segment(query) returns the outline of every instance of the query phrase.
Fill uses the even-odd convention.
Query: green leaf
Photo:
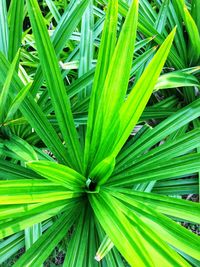
[[[109,156],[102,149],[105,139],[113,145],[113,139],[109,138],[107,140],[109,133],[114,131],[118,127],[118,111],[124,101],[129,80],[135,41],[136,35],[137,23],[138,5],[138,1],[134,0],[127,15],[126,19],[124,24],[115,50],[112,59],[110,63],[108,73],[105,82],[97,113],[96,118],[90,152],[91,157],[92,159],[96,155],[97,159],[95,160],[90,168],[91,169],[101,160],[107,156]],[[99,152],[96,154],[98,148],[99,146]],[[113,121],[117,122],[114,126]],[[109,130],[113,127],[112,131]],[[117,155],[113,155],[114,158]]]
[[[101,185],[105,183],[111,175],[114,169],[115,165],[115,159],[112,157],[108,157],[103,160],[98,164],[97,165],[89,174],[89,179],[90,179],[96,183],[98,184],[96,185]]]
[[[93,234],[91,237],[91,232],[94,231],[93,220],[93,214],[91,208],[86,204],[84,208],[82,208],[81,212],[76,224],[75,232],[74,232],[71,240],[70,241],[69,246],[67,249],[67,251],[64,263],[63,262],[63,267],[72,266],[70,267],[89,266],[90,263],[91,264],[95,264],[90,266],[96,266],[94,258],[94,256],[90,257],[91,252],[90,249],[91,246],[95,247],[95,237]]]
[[[176,222],[172,221],[172,220],[151,208],[147,203],[147,205],[143,203],[138,203],[135,199],[123,194],[118,193],[113,191],[112,196],[114,193],[116,197],[125,203],[126,207],[128,206],[132,209],[132,213],[138,212],[142,221],[156,233],[159,233],[163,240],[175,247],[197,259],[199,259],[199,248],[200,240],[198,236],[192,233]]]
[[[70,37],[75,29],[75,28],[81,19],[82,16],[90,0],[83,0],[81,1],[77,0],[73,0],[75,1],[71,1],[61,18],[53,34],[52,39],[51,39],[57,56],[59,54],[65,46]],[[32,88],[33,96],[34,94],[35,96],[43,82],[43,74],[41,70],[41,66],[39,66],[36,73],[33,84]]]
[[[50,10],[50,11],[54,17],[57,23],[60,21],[61,17],[60,13],[59,13],[55,4],[52,0],[46,0],[46,3],[48,7]]]
[[[0,0],[0,41],[1,39],[0,46],[0,50],[7,58],[8,52],[8,26],[7,11],[6,0],[2,0],[1,2]]]
[[[153,193],[167,195],[179,195],[194,194],[198,194],[198,179],[196,178],[184,178],[186,179],[181,179],[165,180],[156,182],[156,183],[152,191]]]
[[[168,140],[161,145],[148,151],[145,155],[141,155],[140,157],[136,157],[131,155],[127,155],[127,157],[123,159],[125,160],[120,161],[120,157],[119,156],[119,161],[117,161],[117,165],[115,169],[115,174],[126,170],[132,168],[136,170],[147,168],[147,166],[152,166],[157,162],[165,161],[169,161],[169,160],[185,154],[186,153],[200,146],[200,128],[199,130],[198,128],[194,130],[182,135],[183,136],[178,137],[173,140]]]
[[[10,105],[8,112],[6,116],[5,121],[4,123],[12,118],[13,116],[19,108],[22,102],[25,98],[26,97],[28,92],[31,87],[32,83],[29,83],[25,86],[24,86],[13,100]]]
[[[59,54],[65,46],[66,45],[66,41],[70,38],[73,32],[80,21],[82,16],[90,1],[91,0],[86,0],[78,1],[80,0],[75,0],[71,2],[70,2],[64,13],[61,18],[54,32],[52,38],[52,42],[57,55],[58,54]]]
[[[142,113],[152,92],[166,59],[170,49],[175,33],[175,28],[170,35],[169,35],[145,70],[141,77],[132,90],[127,99],[123,104],[120,109],[115,111],[118,115],[114,121],[110,125],[109,131],[105,137],[104,135],[104,139],[101,139],[101,144],[97,155],[104,155],[104,156],[112,154],[113,157],[116,157],[119,152],[127,139]],[[96,162],[97,158],[93,161]]]
[[[17,63],[19,59],[20,52],[18,49],[18,52],[15,57],[13,61],[7,74],[6,81],[5,79],[4,85],[1,92],[0,97],[0,122],[3,122],[5,111],[6,113],[7,105],[7,101],[9,94],[10,85],[13,78],[13,77]]]
[[[108,236],[105,236],[105,237],[102,242],[96,254],[95,258],[97,261],[101,261],[106,255],[113,247],[114,245]]]
[[[171,161],[162,161],[158,163],[160,164],[149,166],[147,170],[135,170],[127,171],[118,175],[111,177],[107,183],[110,185],[115,186],[133,186],[134,184],[153,181],[154,180],[159,180],[169,178],[173,178],[181,176],[185,176],[191,174],[193,174],[199,171],[200,158],[200,154],[196,153],[198,154],[193,154],[176,158]]]
[[[1,264],[8,259],[20,249],[24,247],[24,240],[23,233],[21,232],[18,233],[10,237],[5,240],[1,241],[0,246],[0,264]]]
[[[192,62],[198,62],[200,55],[200,36],[199,31],[195,22],[187,8],[184,0],[175,0],[175,2],[177,5],[179,9],[181,15],[184,21],[187,31],[188,32],[191,44],[191,48],[190,46],[191,51],[189,53],[192,58],[189,58],[189,61]]]
[[[67,92],[69,97],[71,98],[72,97],[82,90],[85,86],[89,85],[93,82],[94,76],[95,68],[93,68],[83,75],[77,79],[72,82],[67,88]],[[149,50],[148,50],[141,55],[137,57],[133,61],[132,63],[131,76],[134,75],[137,69],[146,62],[155,50],[155,47],[154,47]],[[151,38],[147,38],[135,44],[135,52],[139,49],[144,46],[150,41],[153,39]],[[99,83],[101,78],[103,83],[105,81],[102,79],[102,76],[99,77]],[[105,65],[103,69],[102,67],[101,73],[104,71],[105,67]],[[103,41],[103,35],[101,39],[101,45]],[[93,90],[92,93],[93,95],[95,90]],[[100,59],[98,59],[98,62],[100,62]],[[96,89],[101,88],[99,87],[95,89],[98,90]],[[107,63],[107,67],[108,69],[108,65]],[[101,92],[100,90],[99,95]],[[108,42],[107,40],[106,44]],[[99,84],[100,83],[96,84],[99,85]]]
[[[17,209],[12,209],[11,217],[7,217],[7,220],[3,221],[0,225],[0,238],[3,238],[13,234],[33,225],[34,224],[41,222],[58,214],[65,211],[67,209],[76,207],[77,201],[78,200],[70,200],[70,199],[66,201],[60,200],[62,201],[51,202],[42,204],[38,204],[24,205],[23,206],[21,213],[16,215]],[[6,204],[1,212],[2,213],[10,211],[9,209],[8,211],[8,206]],[[12,216],[15,218],[13,219],[9,219],[13,217]]]
[[[186,72],[178,71],[174,71],[176,72],[171,72],[160,76],[158,79],[156,86],[155,85],[154,90],[164,89],[171,88],[189,86],[195,86],[199,87],[200,85],[198,79],[193,75]]]
[[[34,224],[34,225],[30,227],[25,229],[25,245],[27,251],[39,238],[42,234],[42,227],[41,223],[37,223],[39,224]]]
[[[107,262],[108,266],[116,266],[125,267],[126,265],[126,264],[123,260],[119,252],[116,248],[117,247],[113,247],[112,251],[111,249],[109,254],[108,252],[102,260],[102,264],[104,264],[105,260]],[[96,218],[95,223],[96,227],[99,237],[99,241],[102,242],[103,242],[104,239],[106,234],[105,233],[105,232]]]
[[[0,179],[3,180],[21,179],[35,179],[40,178],[42,177],[32,171],[19,165],[17,165],[11,162],[4,160],[0,159]]]
[[[161,5],[158,16],[156,20],[155,26],[156,30],[160,33],[162,33],[165,27],[165,24],[167,19],[169,4],[169,0],[164,0]]]
[[[23,22],[24,4],[24,0],[11,0],[8,16],[9,26],[9,41],[8,54],[8,58],[10,62],[13,61],[14,58],[17,52],[20,47],[22,37],[23,27]]]
[[[200,34],[200,18],[199,16],[200,12],[199,14],[200,10],[200,2],[197,0],[192,0],[191,5],[191,14],[196,24]]]
[[[141,240],[136,231],[131,225],[127,219],[120,210],[113,206],[112,198],[107,199],[101,191],[101,194],[93,194],[89,195],[90,203],[100,223],[105,231],[111,239],[114,244],[125,258],[131,265],[140,266],[151,266],[151,262],[146,258],[149,256],[141,241]]]
[[[93,16],[93,10],[92,1],[90,1],[90,2],[84,13],[82,17],[81,30],[80,50],[79,62],[78,75],[80,77],[92,68],[93,50],[93,29],[94,25]],[[88,92],[81,92],[82,98],[88,95]],[[89,90],[89,94],[90,96],[90,92]]]
[[[42,264],[59,242],[66,234],[68,230],[72,225],[78,215],[78,213],[71,209],[72,210],[69,209],[68,211],[61,215],[59,219],[34,243],[31,247],[14,265],[15,267],[19,266],[33,266],[33,264],[39,266]]]
[[[10,204],[33,203],[37,203],[44,202],[44,203],[56,201],[64,199],[68,199],[75,198],[80,196],[80,190],[74,191],[67,190],[65,187],[61,187],[58,183],[52,183],[45,180],[40,179],[19,179],[21,180],[16,180],[0,181],[1,188],[0,190],[1,194],[0,199],[2,204],[6,204],[6,205]]]
[[[119,202],[117,202],[119,207],[125,215],[129,218],[131,222],[134,226],[137,225],[138,231],[142,236],[144,239],[143,243],[148,251],[152,260],[154,264],[154,266],[159,266],[160,264],[164,266],[170,265],[175,266],[190,266],[187,262],[176,253],[157,233],[157,231],[155,231],[140,219],[141,216],[138,216],[135,212],[135,211],[128,207],[127,206],[127,202],[126,204],[122,204]]]
[[[200,214],[200,207],[198,203],[196,203],[189,201],[161,195],[151,193],[135,191],[136,190],[124,189],[117,189],[113,188],[115,189],[110,189],[111,193],[114,197],[116,192],[120,192],[118,193],[123,194],[132,198],[134,202],[135,201],[142,203],[150,207],[155,211],[159,212],[166,215],[186,221],[195,222],[193,223],[198,223]]]
[[[53,209],[57,206],[59,209],[64,207],[66,203],[66,201],[60,200],[59,201],[39,203],[25,203],[9,205],[5,204],[0,206],[0,210],[1,212],[0,216],[2,223],[7,222],[9,221],[7,220],[12,220],[11,225],[14,224],[18,223],[20,221],[25,222],[25,221],[29,223],[27,226],[22,229],[23,230],[27,227],[31,226],[35,223],[41,222],[43,219],[38,221],[34,221],[34,223],[30,224],[30,220],[27,221],[27,214],[30,218],[31,217],[40,213],[44,213],[45,216],[50,213],[45,212],[47,211],[47,207],[49,207],[49,210]],[[8,225],[8,229],[11,226],[7,224],[6,228]],[[7,232],[6,235],[10,235]],[[54,212],[53,214],[52,216],[54,216]]]
[[[155,37],[154,39],[156,43],[160,45],[161,44],[164,42],[164,37],[155,30],[155,27],[153,27],[152,22],[148,22],[150,21],[146,19],[146,15],[144,16],[140,15],[139,17],[138,26],[138,30],[146,37],[150,37],[154,36]],[[177,69],[180,68],[184,68],[185,66],[184,62],[181,59],[174,46],[172,44],[172,48],[169,54],[169,58],[170,60]],[[124,17],[126,17],[129,7],[129,5],[124,1],[120,0],[119,3],[119,13]],[[145,1],[145,2],[150,10],[151,13],[154,13],[153,18],[154,21],[156,18],[155,13],[156,15],[155,11],[147,1]],[[143,11],[146,11],[146,5],[143,9]],[[103,2],[109,2],[104,0],[103,0]],[[172,28],[176,26],[176,22],[175,24]]]
[[[93,82],[94,74],[94,69],[92,69],[85,74],[81,76],[81,77],[77,79],[68,87],[67,91],[70,98],[71,98],[78,93],[82,91],[85,86],[89,85]],[[137,72],[139,68],[149,60],[154,53],[156,48],[157,47],[153,47],[145,52],[141,55],[135,58],[132,63],[132,67],[130,75],[130,78]],[[82,109],[83,111],[82,104],[84,100],[88,107],[89,100],[89,97],[87,98],[86,98],[82,101],[77,102],[77,104],[73,109],[74,112],[79,110]]]
[[[39,55],[42,69],[47,85],[51,99],[52,103],[54,107],[57,119],[64,139],[67,145],[68,153],[69,151],[71,165],[76,169],[80,171],[82,170],[82,164],[81,166],[82,159],[79,140],[78,142],[78,137],[74,123],[69,100],[67,96],[64,84],[59,67],[55,51],[51,42],[47,31],[45,25],[39,6],[36,0],[27,1],[30,18],[34,34]]]
[[[101,193],[97,195],[90,195],[90,202],[98,219],[105,231],[111,239],[112,241],[131,266],[155,266],[155,259],[156,261],[155,255],[161,259],[162,259],[162,263],[165,262],[166,264],[166,259],[164,261],[163,257],[166,257],[166,252],[168,256],[168,261],[172,262],[177,264],[177,258],[175,259],[173,258],[174,254],[171,250],[166,248],[163,244],[157,245],[157,249],[159,248],[160,255],[155,253],[155,248],[150,244],[149,239],[145,240],[146,237],[148,236],[146,231],[142,229],[145,226],[140,226],[138,218],[135,213],[133,216],[136,219],[132,225],[127,218],[123,213],[127,212],[121,208],[121,204],[112,197],[107,193],[101,191]],[[176,266],[184,266],[180,260],[180,265]],[[154,254],[151,252],[154,251]]]
[[[119,155],[119,160],[120,162],[123,158],[123,163],[121,162],[120,164],[125,164],[126,159],[130,159],[134,160],[137,157],[145,152],[145,151],[153,146],[165,138],[172,133],[176,131],[182,127],[182,126],[186,125],[191,121],[200,116],[200,101],[198,98],[197,100],[188,105],[181,109],[171,116],[160,123],[154,128],[149,129],[149,130],[142,135],[132,146],[130,146]]]
[[[116,155],[118,154],[121,148],[128,137],[140,116],[146,105],[158,78],[170,50],[175,33],[175,28],[171,33],[166,39],[156,54],[143,73],[141,77],[133,88],[129,96],[122,107],[119,112],[120,122],[121,123],[120,128],[118,132],[117,140],[115,141],[113,154]],[[126,113],[126,118],[125,116]]]
[[[60,162],[63,162],[70,165],[68,158],[67,152],[61,141],[56,133],[54,129],[48,121],[46,117],[29,92],[27,95],[21,105],[20,110],[27,120],[47,146]],[[16,96],[16,95],[24,86],[16,73],[15,73],[11,82],[11,86],[9,92],[9,94],[13,100]],[[9,63],[0,51],[0,81],[3,83],[10,67]]]
[[[21,160],[26,161],[38,160],[37,154],[36,153],[31,145],[30,145],[24,140],[17,136],[12,135],[10,139],[5,141],[4,140],[4,145],[16,154],[18,155]]]
[[[174,46],[176,46],[177,53],[183,63],[183,66],[181,67],[177,67],[176,65],[176,69],[181,68],[187,66],[187,56],[188,58],[187,44],[185,41],[185,29],[179,14],[176,7],[172,1],[169,2],[168,19],[169,23],[171,27],[172,28],[176,26],[177,26],[177,31],[176,35],[174,39]],[[170,59],[172,63],[173,61],[172,56]]]
[[[179,254],[180,253],[192,266],[197,267],[198,267],[200,263],[200,261],[197,260],[183,252],[179,250],[177,250]]]
[[[54,162],[46,161],[33,161],[26,164],[28,167],[32,169],[37,173],[48,179],[65,187],[69,189],[70,190],[77,190],[80,192],[84,190],[86,178],[74,170],[68,167],[61,164],[58,164]]]
[[[117,1],[110,1],[108,7],[103,31],[99,51],[97,64],[95,72],[94,80],[92,90],[90,103],[89,110],[89,114],[87,127],[85,144],[84,159],[84,167],[86,171],[91,152],[90,148],[94,130],[93,128],[95,123],[97,110],[99,105],[99,100],[102,95],[102,88],[103,88],[110,62],[112,58],[114,51],[116,40],[117,23],[118,7]]]
[[[88,6],[84,13],[82,18],[81,29],[80,50],[79,61],[78,76],[80,77],[83,75],[93,67],[92,65],[93,53],[93,29],[94,25],[93,10],[93,1],[90,1]],[[91,86],[89,86],[85,88],[78,94],[78,98],[80,101],[91,94]],[[81,141],[82,146],[84,146],[85,138],[85,126],[80,126],[79,129],[80,143]]]
[[[135,58],[132,63],[132,66],[130,74],[130,79],[133,78],[131,79],[136,78],[133,76],[135,76],[140,69],[140,68],[144,68],[142,67],[149,62],[154,54],[155,54],[157,47],[153,47],[151,48]]]

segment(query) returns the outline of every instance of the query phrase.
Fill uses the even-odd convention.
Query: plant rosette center
[[[86,192],[89,193],[98,193],[100,189],[100,186],[99,186],[97,181],[94,179],[88,178],[86,181]]]
[[[95,193],[99,192],[100,186],[101,185],[105,184],[110,177],[114,169],[115,165],[115,158],[114,158],[111,156],[104,159],[94,167],[94,168],[90,173],[87,180],[86,181],[86,187],[89,193]]]

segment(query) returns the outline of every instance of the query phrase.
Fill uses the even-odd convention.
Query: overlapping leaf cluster
[[[61,246],[66,254],[63,266],[107,266],[111,267],[136,266],[200,266],[200,238],[182,226],[182,222],[200,223],[200,205],[184,199],[185,195],[199,194],[200,152],[200,104],[199,93],[200,51],[200,0],[156,0],[110,1],[74,0],[70,1],[2,0],[0,4],[0,225],[0,264],[4,262],[25,245],[26,251],[13,266],[42,266],[56,246]]]

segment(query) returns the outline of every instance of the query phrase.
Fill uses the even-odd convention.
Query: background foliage
[[[53,0],[38,1],[34,0],[1,0],[0,5],[0,239],[0,265],[5,266],[90,266],[120,266],[200,266],[200,248],[199,229],[200,207],[198,203],[200,164],[200,101],[199,97],[200,49],[200,0],[135,0],[131,1]]]

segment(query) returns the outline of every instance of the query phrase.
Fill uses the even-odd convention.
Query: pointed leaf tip
[[[100,262],[101,260],[101,259],[100,255],[97,255],[93,258],[97,261]]]

